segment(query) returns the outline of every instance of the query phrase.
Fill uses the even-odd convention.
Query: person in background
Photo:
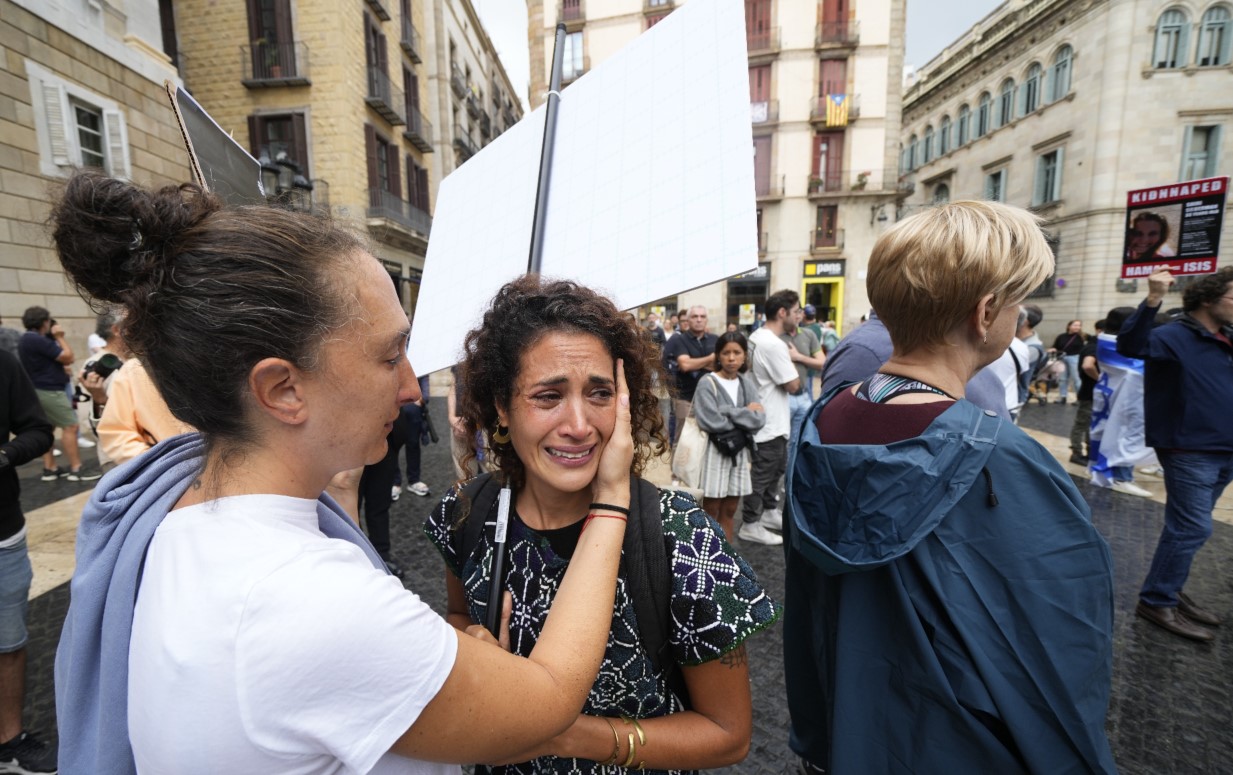
[[[121,465],[147,451],[159,442],[194,430],[191,426],[175,416],[156,387],[140,357],[130,357],[113,377],[111,384],[107,391],[107,401],[96,428],[100,452],[117,465]]]
[[[749,358],[746,338],[738,332],[727,332],[718,338],[716,346],[716,369],[701,381],[693,403],[693,409],[699,428],[709,435],[719,434],[739,429],[745,432],[751,443],[754,435],[766,422],[765,412],[758,400],[757,385],[748,373]],[[700,487],[703,492],[703,509],[718,522],[728,542],[735,542],[734,517],[741,498],[752,492],[750,446],[745,446],[734,458],[722,453],[714,443],[708,443],[703,459]]]
[[[1059,396],[1058,403],[1066,404],[1069,390],[1072,382],[1077,390],[1080,385],[1080,355],[1088,338],[1082,333],[1082,320],[1072,320],[1067,325],[1066,331],[1056,337],[1052,347],[1048,352],[1061,358],[1065,364],[1066,372],[1059,378]]]
[[[1096,356],[1097,339],[1094,335],[1086,341],[1079,354],[1080,381],[1077,393],[1077,410],[1070,434],[1071,463],[1086,467],[1089,462],[1090,431],[1093,401],[1093,391],[1100,374]],[[1097,336],[1104,330],[1105,320],[1100,320],[1095,325]]]
[[[428,376],[418,377],[421,398],[404,406],[401,410],[407,425],[406,454],[406,474],[407,490],[416,496],[427,497],[430,493],[430,488],[422,479],[422,448],[438,440],[429,415],[430,381]],[[402,474],[395,465],[395,476],[391,491],[392,500],[397,501],[401,494],[403,482]]]
[[[62,327],[52,319],[49,311],[44,307],[32,306],[23,313],[23,324],[26,330],[19,341],[20,360],[36,389],[40,404],[48,420],[61,431],[61,444],[70,465],[69,470],[58,467],[52,450],[48,449],[43,456],[43,468],[42,481],[54,481],[58,478],[66,478],[70,481],[90,481],[100,478],[101,474],[96,471],[83,471],[78,444],[78,419],[66,390],[71,381],[66,369],[76,359]]]
[[[1147,444],[1155,448],[1163,469],[1167,496],[1165,523],[1136,607],[1136,614],[1174,634],[1197,641],[1211,641],[1215,635],[1207,628],[1221,625],[1221,617],[1196,603],[1184,591],[1194,558],[1213,532],[1212,510],[1233,477],[1233,331],[1233,267],[1225,267],[1186,286],[1183,296],[1184,314],[1179,320],[1153,328],[1153,319],[1174,279],[1166,266],[1148,277],[1148,295],[1133,313],[1118,330],[1117,349],[1124,356],[1144,359],[1144,402]]]
[[[787,459],[787,444],[791,431],[790,395],[801,390],[801,381],[788,346],[780,338],[790,325],[795,328],[795,317],[799,310],[799,295],[793,290],[781,290],[771,295],[764,305],[766,322],[749,337],[751,360],[750,370],[758,390],[758,402],[764,407],[766,422],[755,435],[756,446],[752,459],[751,476],[752,492],[742,500],[742,524],[737,534],[741,540],[768,545],[781,545],[784,541],[777,531],[782,527],[783,512],[778,499],[780,480],[784,473]]]
[[[795,366],[802,386],[794,393],[789,393],[790,426],[789,447],[793,444],[799,432],[799,425],[813,400],[812,394],[806,390],[810,373],[820,373],[825,364],[825,357],[820,341],[811,329],[802,325],[803,309],[798,306],[793,318],[784,322],[784,332],[780,337],[789,347],[789,355]]]
[[[663,358],[666,364],[674,364],[676,393],[673,398],[672,409],[677,421],[673,438],[674,445],[679,440],[699,380],[714,367],[714,350],[717,336],[707,330],[708,320],[708,309],[702,305],[695,305],[689,308],[687,322],[688,328],[679,335],[672,338],[663,349]]]
[[[1146,442],[1144,407],[1144,361],[1120,354],[1117,348],[1117,333],[1135,310],[1131,307],[1119,307],[1109,311],[1106,317],[1106,331],[1097,337],[1096,357],[1100,376],[1093,389],[1092,420],[1089,433],[1089,465],[1093,484],[1126,494],[1147,498],[1153,493],[1135,483],[1134,466],[1155,464],[1157,457]]]
[[[86,360],[78,377],[79,386],[77,410],[80,422],[88,428],[91,438],[98,439],[98,426],[108,401],[110,389],[123,364],[131,355],[120,332],[121,315],[116,311],[110,309],[97,315],[95,336],[104,344]],[[107,472],[116,464],[108,455],[100,443],[96,450],[102,470]]]
[[[0,325],[0,351],[4,351],[8,352],[16,358],[19,358],[18,349],[18,343],[22,334],[15,329],[6,326]],[[0,324],[4,321],[0,318]]]
[[[824,340],[825,334],[825,328],[816,318],[816,308],[811,304],[807,304],[802,307],[802,320],[797,326],[811,332],[819,343],[822,353],[823,360],[827,351]],[[813,388],[821,373],[821,368],[808,367],[806,371],[805,378],[804,394],[811,402],[814,397]]]
[[[1053,272],[1054,258],[1035,215],[1000,203],[960,201],[927,209],[895,224],[878,239],[868,262],[868,293],[895,344],[892,357],[867,381],[826,395],[811,409],[790,468],[783,644],[792,749],[816,772],[846,775],[904,773],[1116,773],[1105,729],[1113,655],[1113,570],[1111,556],[1076,485],[1048,451],[1021,430],[964,399],[965,386],[979,370],[1005,352],[1015,334],[1022,299]]]
[[[646,319],[646,327],[649,332],[652,339],[658,347],[662,349],[668,337],[667,336],[660,322],[659,315],[654,312],[650,312]]]
[[[1028,397],[1028,383],[1030,379],[1030,353],[1026,344],[1016,335],[1010,342],[1006,350],[993,362],[984,368],[999,378],[1004,396],[1004,400],[1012,422],[1017,424],[1021,410]],[[1026,310],[1021,309],[1018,314],[1018,330],[1022,330],[1028,314]]]
[[[33,573],[28,554],[26,522],[21,506],[18,467],[37,458],[53,446],[53,427],[44,415],[34,386],[15,356],[0,349],[0,769],[15,773],[57,773],[56,751],[23,727],[24,694],[26,675],[28,634],[27,628],[28,600]]]
[[[124,337],[149,369],[174,413],[201,432],[168,439],[102,481],[82,515],[71,595],[56,661],[56,709],[62,770],[73,773],[364,773],[442,775],[461,771],[442,762],[498,760],[546,742],[572,726],[597,673],[611,624],[625,522],[597,518],[586,532],[537,642],[522,658],[509,654],[483,629],[459,632],[391,576],[369,542],[323,490],[334,475],[381,459],[399,407],[419,395],[406,352],[410,328],[387,273],[356,236],[326,217],[269,206],[230,206],[192,184],[153,191],[91,173],[76,173],[52,210],[53,238],[67,274],[90,299],[125,305]],[[596,476],[595,499],[618,506],[629,503],[628,473],[634,448],[619,371],[614,389],[613,438]]]

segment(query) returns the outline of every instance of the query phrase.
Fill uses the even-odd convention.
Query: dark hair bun
[[[167,186],[153,192],[97,173],[78,172],[68,180],[63,195],[53,207],[50,218],[53,239],[63,266],[79,290],[89,297],[103,301],[130,304],[135,294],[146,295],[161,284],[166,270],[176,254],[180,236],[210,213],[221,208],[221,202],[195,185]]]

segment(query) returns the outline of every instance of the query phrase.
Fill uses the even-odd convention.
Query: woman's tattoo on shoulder
[[[731,669],[739,668],[747,664],[746,646],[742,645],[733,650],[726,653],[720,659],[720,663]]]

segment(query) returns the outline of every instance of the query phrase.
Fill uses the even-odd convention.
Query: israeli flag
[[[1113,483],[1112,467],[1131,467],[1157,464],[1155,452],[1145,444],[1144,385],[1144,361],[1118,354],[1116,347],[1116,335],[1099,334],[1096,357],[1102,374],[1093,389],[1093,402],[1090,435],[1090,466],[1093,484],[1109,488]]]

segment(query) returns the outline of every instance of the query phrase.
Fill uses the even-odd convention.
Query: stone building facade
[[[67,282],[44,226],[56,183],[78,167],[94,168],[147,185],[188,180],[186,152],[163,88],[165,78],[179,83],[178,72],[165,48],[159,0],[0,0],[0,179],[0,315],[5,326],[21,329],[20,316],[28,306],[45,306],[64,325],[74,348],[85,353],[85,339],[94,329],[94,315]]]
[[[371,239],[373,251],[389,272],[407,311],[413,314],[431,225],[432,205],[440,179],[522,115],[508,80],[469,0],[250,0],[220,4],[209,0],[176,0],[178,42],[189,92],[267,168],[296,201],[360,223]],[[465,94],[450,102],[450,85],[460,82]],[[465,142],[458,138],[460,125],[466,129]]]
[[[1000,6],[921,69],[904,93],[901,166],[914,188],[901,213],[941,201],[986,197],[1033,209],[1043,218],[1057,255],[1056,273],[1032,295],[1046,315],[1039,333],[1049,342],[1072,319],[1082,319],[1087,331],[1114,306],[1137,305],[1146,291],[1145,283],[1118,279],[1126,228],[1126,195],[1129,190],[1229,173],[1233,122],[1232,3],[1207,0],[1012,0]],[[1233,229],[1225,228],[1221,245],[1222,264],[1233,260]]]
[[[903,196],[897,168],[905,0],[824,0],[816,4],[791,0],[746,0],[747,39],[758,216],[759,268],[754,272],[655,303],[672,310],[700,303],[708,308],[713,329],[739,320],[751,303],[758,312],[769,292],[790,287],[845,331],[869,310],[864,281],[868,252]],[[543,101],[552,54],[555,27],[559,20],[567,26],[565,84],[598,65],[673,10],[682,0],[528,0],[532,107]]]

